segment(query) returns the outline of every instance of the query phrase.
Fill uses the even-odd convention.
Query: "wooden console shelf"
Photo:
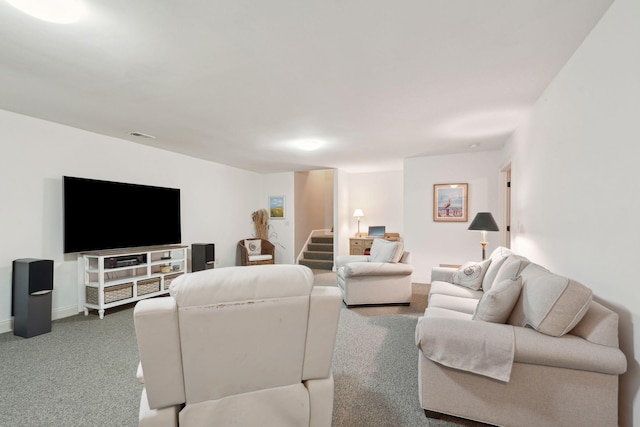
[[[354,238],[350,238],[350,255],[365,255],[365,250],[370,249],[373,243],[374,238],[370,237],[356,237]]]
[[[178,245],[149,247],[86,252],[78,255],[79,299],[79,311],[83,311],[86,316],[90,308],[98,311],[100,319],[104,318],[105,310],[114,307],[143,299],[168,293],[169,285],[173,279],[186,272],[187,256],[187,246]]]

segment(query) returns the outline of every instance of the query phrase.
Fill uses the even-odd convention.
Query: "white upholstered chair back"
[[[313,287],[313,274],[309,268],[295,265],[264,265],[250,268],[234,267],[209,270],[183,276],[173,282],[170,291],[173,307],[166,311],[175,313],[162,322],[167,335],[144,319],[154,300],[141,301],[136,308],[136,324],[148,409],[155,410],[178,405],[180,425],[194,424],[215,417],[225,426],[225,418],[235,413],[233,422],[238,422],[236,409],[240,404],[247,413],[247,424],[257,421],[262,425],[288,425],[311,425],[314,396],[307,382],[321,380],[323,392],[316,395],[315,416],[320,415],[319,407],[332,409],[333,387],[331,364],[341,300],[340,290],[332,287]],[[325,420],[317,425],[330,424],[331,413],[319,418]],[[168,340],[162,344],[164,354],[158,354],[158,341]],[[163,360],[172,360],[172,366],[168,366]],[[252,407],[256,408],[255,416],[251,415]]]

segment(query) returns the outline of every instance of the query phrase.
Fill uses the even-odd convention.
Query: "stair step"
[[[322,243],[333,244],[333,236],[315,236],[311,238],[311,243]]]
[[[332,270],[333,266],[333,261],[318,260],[302,259],[301,259],[299,263],[299,264],[304,265],[312,269]]]
[[[321,260],[333,260],[333,252],[317,251],[304,251],[304,259]]]
[[[323,243],[309,243],[307,249],[310,251],[329,252],[333,252],[333,244]]]

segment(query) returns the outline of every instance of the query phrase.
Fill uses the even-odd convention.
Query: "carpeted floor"
[[[0,426],[136,426],[141,387],[135,379],[138,356],[132,318],[133,306],[107,311],[104,321],[95,314],[74,316],[53,322],[51,333],[25,339],[6,333],[0,335]],[[419,406],[417,378],[417,349],[414,343],[414,331],[417,319],[425,310],[429,285],[415,284],[413,299],[410,305],[375,306],[342,308],[333,364],[335,384],[334,426],[387,426],[391,427],[430,426],[438,427],[475,426],[479,424],[457,419],[439,420],[427,419]],[[315,270],[316,285],[335,286],[335,273]]]

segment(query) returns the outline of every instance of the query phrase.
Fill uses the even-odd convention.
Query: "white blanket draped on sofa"
[[[507,382],[509,381],[513,364],[515,351],[515,344],[514,331],[512,325],[497,324],[486,322],[471,322],[467,320],[424,316],[420,318],[416,332],[416,343],[427,358],[445,366],[470,372]],[[455,322],[463,322],[464,327],[455,328],[457,334],[451,334],[450,329]]]

